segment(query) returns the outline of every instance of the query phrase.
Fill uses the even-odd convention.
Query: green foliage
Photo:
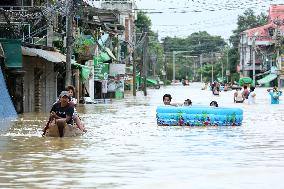
[[[137,20],[135,22],[136,30],[139,34],[140,33],[144,31],[150,31],[151,29],[151,24],[152,26],[151,19],[146,15],[147,14],[141,11],[140,10],[137,14]]]
[[[203,73],[204,78],[211,78],[211,66],[210,63],[212,62],[207,60],[207,62],[203,60],[203,64],[206,66],[202,69],[196,70],[196,74],[194,79],[194,62],[199,65],[199,59],[201,54],[208,59],[210,59],[211,54],[217,52],[221,54],[226,44],[224,40],[219,36],[211,36],[205,31],[201,32],[192,33],[192,34],[186,38],[176,38],[166,37],[163,41],[164,50],[169,57],[167,60],[171,68],[172,64],[173,51],[188,51],[181,54],[176,54],[176,79],[183,79],[187,77],[188,79],[193,80],[191,79],[197,80],[201,77],[197,74]],[[217,66],[214,72],[214,76],[221,75],[221,69],[219,69],[220,60],[211,60],[214,62],[214,66]],[[172,74],[168,75],[168,78],[173,76]]]
[[[63,51],[64,47],[63,46],[63,41],[56,40],[58,41],[53,41],[53,46],[61,51]]]
[[[204,53],[217,52],[221,50],[225,45],[226,44],[224,40],[219,36],[212,36],[205,31],[193,33],[192,34],[186,38],[174,38],[168,37],[164,38],[163,43],[165,52],[180,51],[190,51],[190,53],[188,54],[194,55],[198,55]]]

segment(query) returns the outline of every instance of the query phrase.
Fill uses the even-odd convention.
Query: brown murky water
[[[212,96],[211,91],[200,91],[200,84],[193,84],[189,87],[177,86],[165,87],[158,90],[149,90],[146,98],[139,92],[136,98],[127,93],[125,100],[114,100],[108,104],[85,105],[78,108],[81,116],[86,125],[88,131],[84,136],[72,138],[41,138],[41,130],[48,114],[26,114],[21,116],[8,132],[2,132],[0,139],[0,188],[98,188],[102,189],[113,188],[194,188],[202,189],[215,188],[222,189],[235,188],[280,189],[284,188],[283,178],[284,174],[284,101],[282,100],[279,105],[270,105],[269,97],[264,88],[257,88],[257,105],[233,104],[233,91],[221,93],[219,97]],[[157,127],[155,116],[156,106],[161,105],[163,93],[171,93],[174,101],[181,102],[185,99],[190,98],[194,104],[207,105],[212,100],[217,100],[220,106],[233,107],[241,107],[244,111],[244,119],[242,127],[227,127],[209,128]]]

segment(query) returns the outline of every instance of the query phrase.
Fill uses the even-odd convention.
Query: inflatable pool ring
[[[242,124],[243,116],[243,110],[239,108],[226,108],[222,107],[200,106],[182,106],[178,107],[172,106],[157,106],[156,112],[157,124],[160,126],[239,126]]]

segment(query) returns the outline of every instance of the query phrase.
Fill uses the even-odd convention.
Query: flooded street
[[[206,189],[210,188],[227,189],[242,189],[246,188],[269,189],[280,189],[284,188],[283,178],[284,174],[284,104],[284,97],[280,97],[280,105],[271,105],[269,96],[264,88],[256,88],[256,105],[233,104],[233,91],[221,92],[219,97],[213,96],[210,91],[201,91],[201,83],[194,83],[189,86],[173,86],[163,87],[159,90],[149,89],[148,96],[144,97],[142,92],[138,92],[137,97],[132,97],[132,93],[126,94],[125,99],[119,100],[113,100],[107,104],[81,105],[78,109],[88,131],[84,136],[71,138],[41,138],[41,130],[49,114],[24,114],[10,130],[1,134],[0,141],[0,188],[97,188],[101,189],[116,188],[136,188],[191,188]],[[182,102],[189,97],[195,105],[209,105],[210,101],[216,100],[221,107],[241,107],[244,111],[243,125],[239,127],[157,127],[155,115],[156,106],[162,105],[162,95],[169,92],[173,97],[173,102]]]

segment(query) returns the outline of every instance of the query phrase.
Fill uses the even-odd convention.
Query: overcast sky
[[[226,39],[231,35],[233,30],[237,28],[236,22],[237,22],[238,15],[242,15],[247,8],[251,8],[258,14],[261,12],[268,14],[269,4],[284,4],[284,0],[136,0],[137,7],[148,13],[148,15],[151,19],[152,23],[152,30],[153,30],[159,33],[160,38],[168,36],[186,37],[187,36],[194,32],[205,31],[212,35],[219,35]]]
[[[137,10],[141,10],[145,11],[152,21],[152,30],[158,33],[160,39],[167,36],[174,37],[174,36],[181,37],[188,37],[191,33],[201,31],[207,31],[209,34],[221,36],[225,39],[228,39],[232,34],[232,30],[237,28],[236,22],[237,22],[238,15],[242,15],[245,10],[249,8],[253,9],[258,15],[262,12],[268,14],[268,9],[271,4],[284,4],[284,0],[134,0],[137,6]],[[84,0],[93,6],[102,0]]]

